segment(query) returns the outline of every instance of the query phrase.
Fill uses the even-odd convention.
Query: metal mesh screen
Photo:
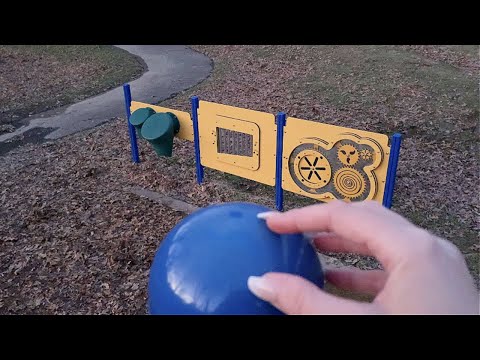
[[[250,134],[244,133],[222,128],[217,128],[217,149],[218,153],[221,153],[234,155],[249,156],[249,157],[253,156],[253,136]]]

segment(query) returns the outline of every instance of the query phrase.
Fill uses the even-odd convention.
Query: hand
[[[280,233],[298,233],[315,232],[314,244],[320,251],[352,253],[373,256],[380,262],[384,270],[362,270],[354,268],[326,269],[325,274],[327,281],[340,288],[375,295],[373,303],[359,302],[342,298],[327,293],[301,277],[282,273],[267,273],[260,277],[250,277],[248,281],[249,289],[258,297],[268,302],[286,314],[479,314],[479,295],[461,252],[452,244],[414,225],[401,216],[373,201],[348,203],[340,201],[336,201],[292,210],[284,213],[272,212],[262,214],[271,230]]]

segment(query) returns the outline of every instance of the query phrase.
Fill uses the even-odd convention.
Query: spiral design
[[[364,191],[365,191],[366,183],[361,173],[355,169],[351,168],[345,168],[345,167],[338,170],[334,175],[334,185],[336,189],[340,194],[346,198],[352,199],[361,196]]]

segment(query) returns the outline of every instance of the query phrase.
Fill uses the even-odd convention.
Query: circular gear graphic
[[[322,188],[331,185],[332,169],[329,160],[321,150],[320,146],[312,143],[304,143],[297,146],[292,152],[289,157],[288,166],[291,177],[295,184],[303,191],[313,194],[321,194],[323,190]]]
[[[349,144],[345,144],[345,145],[340,146],[337,153],[338,158],[342,164],[346,165],[347,166],[352,166],[356,164],[358,162],[359,158],[359,154],[357,150],[354,146]]]
[[[331,175],[331,168],[327,159],[318,150],[302,150],[296,157],[294,164],[298,179],[311,189],[318,189],[326,185],[330,181]]]
[[[360,157],[364,160],[367,161],[373,158],[371,157],[373,156],[370,150],[366,149],[361,149],[359,153]]]
[[[361,196],[364,192],[366,188],[366,182],[363,176],[360,172],[355,169],[347,167],[343,167],[345,168],[341,168],[335,172],[333,181],[336,191],[347,199],[353,199]]]

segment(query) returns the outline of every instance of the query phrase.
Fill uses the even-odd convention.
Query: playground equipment
[[[301,234],[280,235],[269,230],[264,220],[257,219],[257,213],[271,210],[263,206],[249,203],[224,203],[203,208],[191,214],[178,223],[160,244],[151,267],[148,289],[148,312],[153,315],[198,315],[202,314],[229,315],[239,314],[250,315],[274,315],[282,313],[266,302],[259,299],[250,292],[247,286],[248,276],[259,276],[272,271],[294,274],[305,278],[320,287],[324,288],[324,276],[322,266],[315,250],[308,240]]]
[[[396,132],[389,143],[388,135],[332,125],[290,117],[281,111],[277,115],[200,100],[195,95],[191,99],[191,114],[145,103],[132,101],[129,84],[124,84],[125,102],[129,128],[132,158],[135,163],[139,163],[137,136],[149,141],[159,156],[172,156],[173,137],[195,142],[196,175],[199,185],[203,182],[205,167],[225,172],[275,187],[277,210],[283,211],[283,190],[288,191],[325,202],[335,199],[350,201],[375,200],[390,208],[392,204],[396,173],[402,136]]]

